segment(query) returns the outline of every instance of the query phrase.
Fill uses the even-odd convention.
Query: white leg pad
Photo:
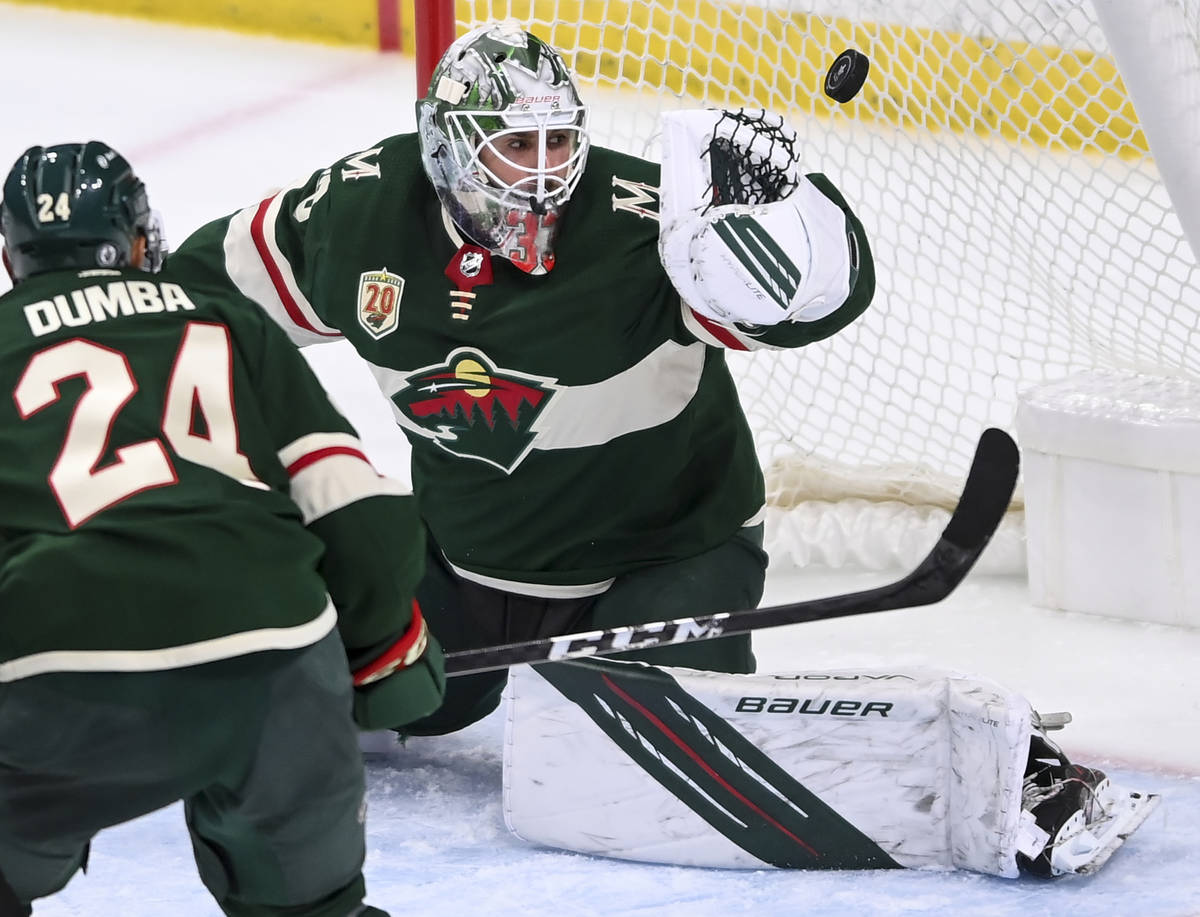
[[[623,705],[624,692],[604,696],[603,686],[583,699],[591,714],[528,666],[511,671],[504,757],[504,812],[510,830],[527,841],[571,851],[641,861],[710,867],[759,868],[769,865],[697,813],[706,809],[746,823],[746,812],[704,789],[709,775],[732,774],[732,784],[752,778],[772,793],[763,807],[791,817],[788,836],[803,835],[805,820],[825,806],[872,842],[897,865],[910,868],[965,869],[1007,877],[1017,876],[1015,857],[1021,825],[1021,791],[1031,728],[1031,708],[1023,698],[985,679],[929,669],[829,671],[766,675],[731,675],[676,668],[658,668],[702,707],[668,703],[659,714],[642,719],[643,704]],[[656,672],[652,666],[608,661],[612,675],[604,684],[629,685],[639,672]],[[771,786],[781,782],[811,793],[809,808]],[[680,778],[704,801],[689,804],[677,790]],[[738,732],[753,748],[729,739],[720,720]],[[633,752],[649,762],[637,761],[613,736],[633,743]],[[698,778],[688,781],[688,762],[696,762]],[[668,760],[682,748],[685,753],[681,767]],[[809,839],[819,847],[822,830]]]

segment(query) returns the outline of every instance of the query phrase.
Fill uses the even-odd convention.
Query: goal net
[[[592,107],[593,141],[652,159],[658,157],[658,113],[678,107],[765,107],[783,114],[801,135],[804,168],[829,175],[866,225],[876,262],[877,294],[866,315],[833,338],[798,350],[729,355],[769,480],[769,543],[775,561],[905,567],[929,549],[957,496],[979,435],[987,425],[1011,430],[1019,391],[1088,368],[1121,368],[1160,375],[1200,377],[1200,281],[1185,219],[1200,219],[1195,172],[1200,150],[1199,0],[895,0],[760,0],[756,3],[703,0],[459,0],[451,5],[457,34],[486,20],[513,18],[563,51]],[[868,54],[871,72],[858,98],[841,106],[821,93],[825,70],[849,46]],[[1023,566],[1019,499],[992,552],[994,570]]]

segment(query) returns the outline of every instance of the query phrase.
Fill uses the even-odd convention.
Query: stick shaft
[[[956,509],[933,549],[910,574],[889,584],[862,591],[756,609],[656,622],[545,638],[518,643],[446,653],[446,675],[461,675],[505,668],[515,664],[553,662],[735,635],[771,627],[933,604],[948,596],[968,573],[1004,516],[1015,486],[1018,469],[1018,452],[1011,438],[998,429],[988,429],[981,438],[968,479]]]

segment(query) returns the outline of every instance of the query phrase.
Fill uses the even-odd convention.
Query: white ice
[[[1200,632],[1034,608],[1022,579],[974,576],[941,606],[760,632],[754,644],[763,671],[925,664],[981,674],[1019,690],[1041,711],[1071,710],[1076,720],[1059,738],[1073,758],[1105,767],[1131,786],[1163,794],[1163,804],[1102,872],[1093,878],[1051,883],[925,872],[839,873],[705,870],[632,864],[533,848],[507,834],[500,811],[501,722],[496,715],[456,735],[415,741],[368,755],[370,789],[368,879],[370,900],[398,914],[712,915],[805,913],[814,917],[952,915],[987,917],[1073,913],[1085,917],[1186,917],[1200,914],[1200,876],[1195,866],[1200,834]],[[412,128],[413,59],[0,3],[0,55],[8,81],[0,132],[0,168],[6,169],[27,146],[98,138],[123,151],[142,175],[173,239],[384,136]],[[218,913],[196,876],[178,805],[99,835],[88,871],[35,909],[37,915],[210,915]],[[365,373],[341,345],[330,345],[308,354],[342,408],[360,428],[381,470],[406,477],[406,449]],[[860,588],[892,577],[774,570],[769,578],[766,604]]]

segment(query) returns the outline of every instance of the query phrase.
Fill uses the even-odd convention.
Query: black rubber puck
[[[869,71],[869,60],[865,54],[853,49],[847,49],[840,53],[828,70],[824,83],[824,91],[826,95],[840,103],[847,103],[859,92],[865,81]]]

